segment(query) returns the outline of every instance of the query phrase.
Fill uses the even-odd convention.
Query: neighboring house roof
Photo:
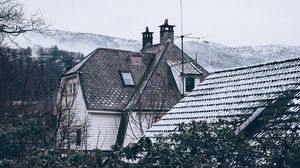
[[[159,134],[164,134],[174,131],[178,124],[191,122],[192,120],[199,121],[215,122],[222,118],[231,121],[236,127],[236,132],[245,131],[253,136],[266,136],[274,134],[274,130],[278,133],[297,127],[300,123],[300,117],[299,113],[300,107],[300,58],[296,58],[288,60],[263,64],[252,66],[215,72],[211,74],[197,87],[177,104],[164,116],[147,131],[146,136],[153,137]]]
[[[144,48],[141,52],[141,65],[134,65],[131,61],[131,57],[134,52],[122,50],[99,48],[86,57],[74,67],[67,72],[66,72],[65,76],[71,75],[75,73],[79,74],[80,81],[86,105],[88,110],[106,110],[113,111],[136,110],[140,109],[145,110],[168,110],[180,100],[181,96],[178,90],[170,69],[167,64],[167,60],[177,61],[181,59],[181,50],[175,45],[171,43],[160,44]],[[120,72],[130,72],[134,81],[135,86],[124,86],[121,77]],[[202,71],[204,75],[209,74],[205,69],[193,62],[193,60],[186,55],[185,56],[187,60],[194,63],[196,68]]]

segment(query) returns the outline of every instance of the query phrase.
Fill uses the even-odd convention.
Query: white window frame
[[[134,86],[135,85],[134,82],[131,72],[127,71],[120,71],[121,77],[122,77],[122,81],[124,86]]]

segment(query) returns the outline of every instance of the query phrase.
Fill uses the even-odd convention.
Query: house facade
[[[98,48],[65,73],[61,81],[61,88],[58,96],[61,97],[62,106],[68,106],[69,113],[73,114],[72,119],[74,125],[84,125],[71,134],[78,140],[70,147],[85,150],[98,149],[106,151],[111,149],[111,146],[116,144],[123,145],[133,142],[137,139],[174,105],[181,99],[184,93],[188,93],[208,75],[208,72],[185,53],[182,61],[182,52],[174,43],[174,25],[169,25],[167,19],[164,24],[160,26],[160,43],[153,45],[153,32],[150,32],[148,28],[142,33],[143,37],[143,46],[140,52],[103,48]]]
[[[235,128],[236,133],[242,132],[246,135],[252,138],[258,137],[273,138],[277,135],[284,136],[289,135],[292,131],[299,130],[300,120],[300,58],[291,59],[252,66],[225,70],[212,73],[199,85],[190,93],[178,103],[165,115],[146,132],[146,136],[153,138],[160,134],[163,135],[175,132],[178,124],[184,123],[188,123],[192,121],[205,121],[209,123],[217,122],[220,119],[229,121]]]

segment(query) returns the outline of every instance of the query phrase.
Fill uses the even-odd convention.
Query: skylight
[[[132,76],[130,72],[121,72],[123,83],[125,86],[134,86],[134,82]]]

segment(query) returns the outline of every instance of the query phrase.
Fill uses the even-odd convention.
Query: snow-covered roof
[[[151,128],[146,132],[146,136],[153,137],[159,134],[163,134],[174,131],[178,124],[191,122],[193,120],[197,121],[204,120],[208,122],[214,122],[220,119],[225,119],[231,121],[235,121],[237,129],[246,129],[242,127],[255,124],[257,118],[269,118],[267,116],[274,116],[265,123],[260,124],[264,131],[256,132],[257,135],[266,132],[271,131],[273,127],[284,126],[287,128],[294,127],[297,123],[299,126],[300,120],[299,112],[300,106],[300,58],[296,58],[278,62],[274,62],[252,66],[221,71],[210,74],[203,82],[177,104]],[[263,109],[258,111],[257,109]]]

